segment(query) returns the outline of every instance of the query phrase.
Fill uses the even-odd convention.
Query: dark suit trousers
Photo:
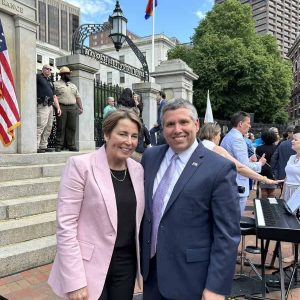
[[[164,297],[160,294],[158,286],[157,275],[157,269],[156,256],[154,256],[150,261],[149,273],[146,281],[144,281],[143,290],[143,300],[171,300]]]
[[[113,254],[111,261],[102,293],[99,300],[132,300],[134,291],[135,282],[137,266],[136,249],[132,247],[126,247],[122,248],[115,248]]]
[[[77,119],[78,112],[78,108],[76,104],[72,105],[66,105],[60,104],[60,106],[62,113],[60,117],[56,116],[57,127],[56,132],[56,147],[61,148],[63,148],[65,144],[68,148],[74,148],[75,146],[76,121]]]

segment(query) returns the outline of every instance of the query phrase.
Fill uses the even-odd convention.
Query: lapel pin
[[[196,162],[194,162],[193,161],[192,166],[197,167],[198,165],[198,163]]]

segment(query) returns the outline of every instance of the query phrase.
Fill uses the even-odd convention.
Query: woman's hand
[[[87,287],[84,287],[82,288],[68,293],[68,300],[88,300],[88,292]]]
[[[284,182],[284,180],[276,180],[268,179],[268,177],[265,181],[265,184],[278,184]]]

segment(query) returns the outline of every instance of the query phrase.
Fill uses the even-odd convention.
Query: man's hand
[[[262,166],[266,164],[266,162],[265,153],[264,153],[259,160],[259,162],[260,162]]]
[[[61,111],[60,107],[58,107],[57,110],[57,114],[60,118],[62,112]]]
[[[78,108],[79,114],[82,114],[83,112],[83,108]]]
[[[254,153],[250,158],[251,161],[253,162],[257,162],[257,157]]]
[[[68,293],[68,300],[86,300],[90,299],[88,297],[88,292],[87,287],[85,287],[80,289],[79,289]]]
[[[225,296],[223,295],[217,294],[207,289],[204,289],[202,296],[202,300],[224,300],[225,298]]]
[[[152,126],[154,127],[158,127],[158,124],[156,123]]]

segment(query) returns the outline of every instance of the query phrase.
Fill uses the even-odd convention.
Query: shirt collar
[[[238,130],[236,128],[232,128],[232,130],[236,131],[237,133],[243,137],[243,134]]]
[[[179,154],[178,155],[179,158],[182,163],[187,164],[187,163],[191,156],[193,152],[194,152],[198,145],[198,142],[196,138],[194,142],[188,149],[187,149]],[[168,164],[175,153],[172,149],[173,148],[169,147],[166,153],[166,158],[168,162]]]

